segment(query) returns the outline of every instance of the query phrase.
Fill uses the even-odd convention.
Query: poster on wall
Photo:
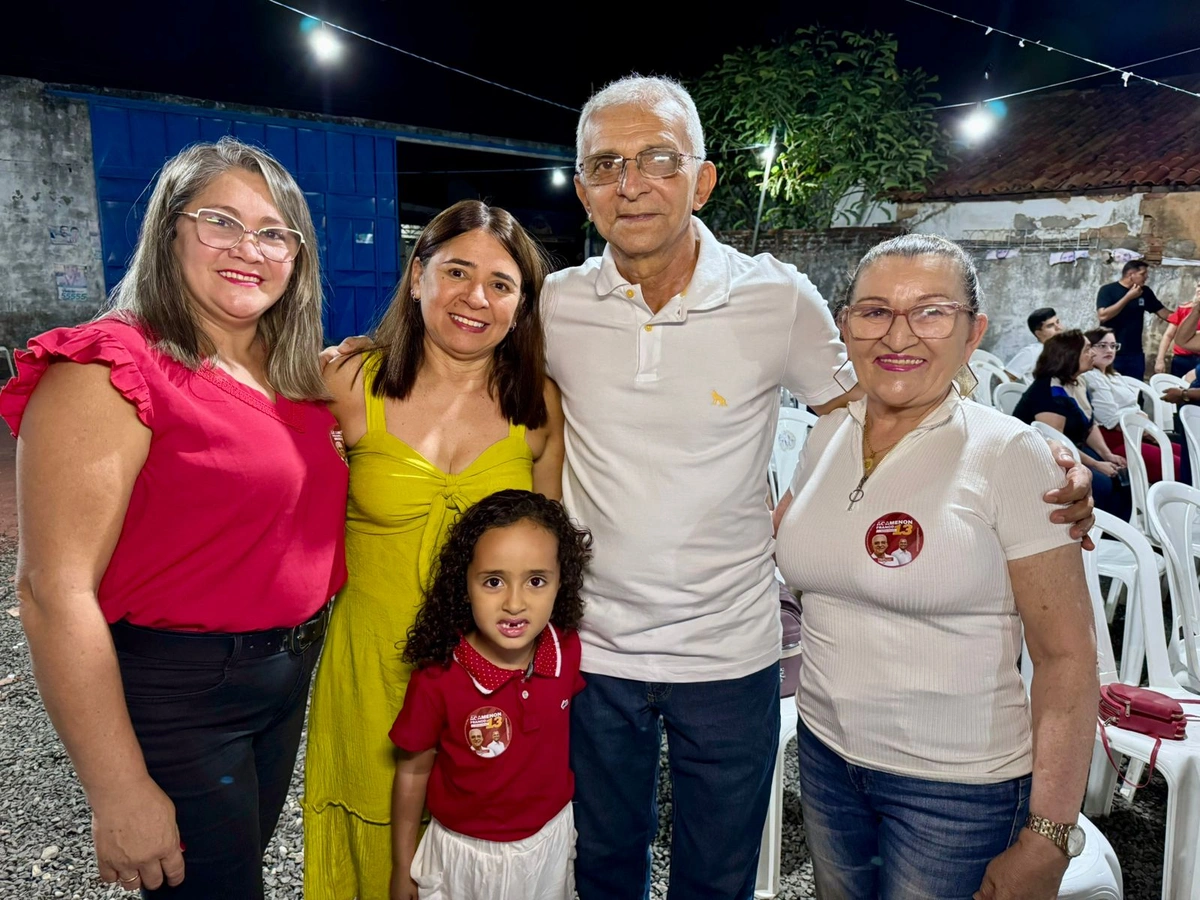
[[[51,245],[75,245],[81,242],[81,229],[77,226],[72,226],[64,224],[49,227],[49,241]]]
[[[54,274],[58,300],[63,301],[86,301],[88,297],[88,273],[89,267],[74,265],[64,265],[56,268]]]

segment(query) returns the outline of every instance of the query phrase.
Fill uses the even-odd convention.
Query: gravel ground
[[[11,587],[16,544],[5,540],[0,543],[0,699],[0,900],[129,898],[129,894],[99,882],[90,842],[90,816],[67,756],[48,722],[31,676],[28,654],[19,620],[6,612],[15,605]],[[1152,900],[1160,894],[1166,788],[1161,778],[1156,775],[1150,787],[1139,792],[1132,806],[1117,798],[1112,816],[1097,823],[1111,841],[1122,864],[1127,900]],[[304,757],[300,757],[288,802],[264,863],[268,900],[294,900],[302,897],[302,817],[297,802]],[[805,844],[797,784],[797,765],[794,743],[786,758],[781,900],[812,897],[811,865]],[[654,849],[653,897],[665,898],[669,853],[671,800],[665,776],[660,783],[662,827]]]

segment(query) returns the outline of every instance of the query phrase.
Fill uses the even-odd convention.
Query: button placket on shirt
[[[533,678],[525,679],[518,681],[518,695],[521,714],[521,724],[523,732],[531,732],[539,730],[540,724],[532,692]]]
[[[660,310],[642,322],[637,334],[638,342],[638,364],[635,381],[644,383],[658,380],[662,354],[663,326],[682,323],[685,318],[685,312],[680,295],[673,298]],[[631,300],[640,299],[638,292],[631,288],[624,292],[626,297]],[[649,308],[642,302],[638,304],[639,320],[642,313],[649,313]]]

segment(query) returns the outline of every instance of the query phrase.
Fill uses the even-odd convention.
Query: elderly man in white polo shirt
[[[648,897],[661,727],[667,730],[674,807],[670,898],[750,898],[778,740],[780,628],[765,480],[781,383],[820,414],[845,403],[855,380],[826,303],[806,276],[767,255],[751,258],[721,243],[693,213],[702,209],[717,182],[694,103],[682,87],[666,79],[632,77],[616,82],[590,98],[577,129],[577,194],[607,245],[604,255],[549,277],[543,294],[549,374],[560,386],[566,422],[565,505],[595,536],[595,556],[586,579],[582,667],[589,685],[572,703],[571,759],[576,778],[577,880],[581,900],[621,900]],[[1056,501],[1077,500],[1076,506],[1053,514],[1061,520],[1086,520],[1090,514],[1086,472],[1077,468]]]

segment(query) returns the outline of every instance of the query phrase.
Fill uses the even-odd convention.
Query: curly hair
[[[402,659],[413,666],[449,665],[454,650],[464,635],[476,628],[469,597],[467,573],[478,541],[488,531],[528,520],[540,526],[557,538],[560,575],[559,586],[550,620],[559,630],[577,630],[582,619],[584,602],[581,596],[584,569],[591,557],[592,538],[587,530],[576,527],[560,504],[539,494],[521,490],[503,490],[484,498],[465,512],[452,528],[437,560],[424,602],[408,635]]]

